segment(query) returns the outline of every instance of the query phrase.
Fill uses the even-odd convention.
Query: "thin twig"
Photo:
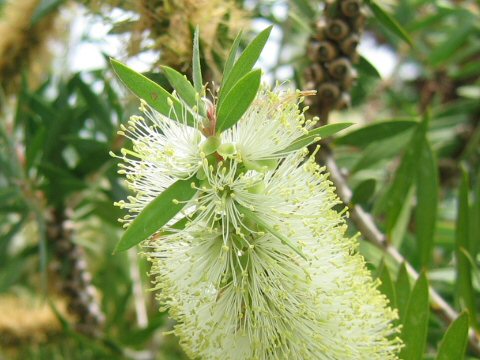
[[[358,229],[366,240],[380,248],[399,264],[405,263],[408,274],[415,280],[419,277],[418,273],[403,256],[399,253],[397,249],[388,242],[387,236],[378,229],[372,216],[368,213],[359,205],[350,204],[352,192],[347,183],[333,157],[325,148],[318,153],[319,159],[326,167],[330,175],[330,179],[334,184],[337,190],[337,194],[344,203],[349,206],[350,217]],[[430,286],[429,289],[431,307],[445,322],[449,324],[455,320],[459,315],[442,297],[435,289]],[[472,327],[469,333],[469,345],[471,350],[478,355],[480,355],[480,344],[478,336]]]

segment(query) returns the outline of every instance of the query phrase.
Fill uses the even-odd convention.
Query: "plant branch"
[[[399,264],[405,263],[408,274],[415,280],[418,278],[419,274],[399,252],[397,249],[388,242],[387,236],[378,229],[372,216],[364,210],[360,205],[350,204],[352,192],[347,183],[333,157],[325,146],[317,154],[317,160],[325,165],[330,175],[330,179],[336,187],[338,196],[349,208],[350,217],[365,239],[381,249]],[[454,321],[459,315],[442,297],[431,285],[429,289],[431,309],[448,324]],[[480,355],[480,343],[478,335],[472,327],[469,333],[469,347],[475,354]]]

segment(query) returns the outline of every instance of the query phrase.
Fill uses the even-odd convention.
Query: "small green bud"
[[[247,189],[248,192],[254,194],[259,194],[263,193],[265,189],[265,185],[263,181],[260,181],[255,184]]]
[[[277,166],[278,163],[277,160],[272,159],[264,160],[251,161],[244,159],[244,164],[246,169],[250,170],[254,170],[258,172],[262,172],[263,173],[270,170],[274,170]]]
[[[229,143],[225,143],[227,144],[222,144],[218,147],[217,152],[221,155],[225,157],[227,157],[235,154],[236,153],[236,149],[235,144]]]
[[[209,155],[217,151],[217,150],[221,144],[221,141],[219,137],[215,136],[212,136],[207,138],[205,142],[201,145],[201,151],[205,153],[207,155]]]
[[[201,166],[196,174],[197,179],[202,180],[206,179],[206,175],[204,170]]]

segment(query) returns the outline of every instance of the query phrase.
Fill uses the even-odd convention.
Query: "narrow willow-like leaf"
[[[387,229],[389,234],[394,227],[398,219],[402,209],[402,205],[410,188],[415,182],[417,165],[420,146],[425,135],[428,122],[428,118],[425,118],[422,122],[418,124],[416,129],[408,145],[392,184],[379,205],[381,209],[385,210],[387,217]]]
[[[236,84],[226,96],[223,101],[219,106],[217,112],[217,129],[219,133],[233,126],[243,115],[247,110],[256,96],[260,85],[261,77],[261,70],[255,70],[250,72],[239,81]]]
[[[375,191],[376,183],[375,179],[367,179],[359,184],[359,185],[355,187],[351,200],[350,199],[351,204],[358,204],[367,202],[373,195]]]
[[[373,0],[366,0],[367,5],[368,5],[378,21],[386,28],[410,45],[412,45],[412,40],[408,34],[397,21],[386,12]]]
[[[390,274],[386,265],[382,260],[379,266],[379,270],[378,277],[381,282],[379,289],[382,293],[386,295],[389,301],[391,307],[396,308],[396,301],[395,288],[391,278]]]
[[[309,20],[311,19],[313,14],[315,14],[315,9],[313,8],[311,3],[307,0],[293,0],[292,2],[294,3],[304,17]]]
[[[468,313],[464,312],[452,323],[451,323],[441,341],[439,349],[436,360],[442,360],[463,359],[464,357],[468,339],[468,326],[469,322],[468,317]]]
[[[228,76],[225,76],[223,80],[219,95],[219,107],[229,92],[235,85],[241,79],[252,69],[259,57],[267,41],[272,29],[272,25],[261,32],[245,49],[239,58],[228,73]]]
[[[295,151],[303,148],[321,139],[332,135],[354,124],[350,122],[345,122],[343,123],[339,123],[329,124],[312,130],[307,134],[303,136],[296,140],[284,150],[280,151],[280,153],[285,153]]]
[[[203,83],[201,69],[200,60],[199,37],[199,27],[197,26],[194,33],[193,45],[192,70],[192,76],[195,90],[198,94],[202,94],[203,88]]]
[[[396,294],[396,305],[399,312],[400,322],[402,323],[404,322],[405,314],[411,290],[409,276],[404,262],[400,267],[397,275],[397,279],[395,284]]]
[[[111,64],[115,72],[120,79],[135,95],[144,100],[154,109],[160,113],[174,120],[180,121],[182,120],[175,117],[179,116],[180,117],[185,116],[186,123],[191,126],[195,126],[195,121],[192,113],[186,110],[183,104],[159,85],[141,74],[136,72],[125,65],[111,58]],[[172,106],[175,113],[175,115],[172,114]],[[171,106],[169,102],[171,101]]]
[[[296,247],[290,240],[280,232],[275,229],[270,224],[259,217],[252,211],[242,206],[241,211],[245,217],[254,222],[262,227],[268,232],[280,240],[280,241],[291,249],[300,256],[305,259],[306,259],[305,255],[301,251],[301,250]]]
[[[478,221],[478,219],[469,219],[469,177],[466,169],[462,168],[462,178],[458,197],[457,218],[456,225],[455,246],[457,281],[458,291],[456,292],[458,301],[463,310],[465,308],[469,310],[471,324],[477,328],[478,324],[476,320],[476,298],[474,292],[472,280],[472,269],[468,258],[464,252],[468,252],[469,246],[469,221]]]
[[[116,246],[115,252],[126,250],[136,245],[146,239],[157,231],[176,215],[195,194],[196,190],[191,185],[193,180],[178,180],[165,190],[146,206],[142,211],[129,226]]]
[[[357,172],[363,169],[371,167],[375,165],[380,161],[386,159],[392,159],[395,157],[405,149],[412,135],[411,129],[383,140],[378,140],[373,142],[364,149],[361,153],[362,154],[353,167],[351,171],[353,173]]]
[[[197,92],[190,82],[188,80],[185,75],[183,75],[174,69],[167,66],[162,66],[165,75],[172,86],[183,101],[191,108],[198,106],[198,110],[201,116],[206,116],[206,111],[204,103],[198,98]]]
[[[393,119],[391,120],[378,122],[371,125],[365,126],[357,130],[352,131],[347,134],[337,138],[334,144],[341,145],[349,145],[363,148],[375,141],[382,140],[393,136],[412,128],[416,125],[418,125],[418,121],[411,119]]]
[[[417,206],[415,212],[417,242],[420,254],[421,263],[424,268],[428,267],[431,259],[434,242],[434,234],[437,214],[438,196],[438,175],[435,157],[427,138],[423,137],[417,161],[417,175],[416,179],[417,183]]]
[[[226,79],[229,75],[235,62],[236,56],[240,42],[242,34],[242,31],[240,31],[234,40],[234,41],[231,48],[226,62],[225,63],[224,71],[223,74],[223,78]]]
[[[434,48],[430,53],[428,57],[429,63],[433,66],[438,66],[443,64],[455,54],[456,50],[460,48],[470,37],[473,29],[474,29],[473,25],[467,22],[467,23],[454,29],[454,30],[449,33],[445,41]]]
[[[428,282],[424,273],[422,272],[417,281],[412,291],[408,302],[401,336],[405,346],[402,349],[400,356],[401,359],[415,360],[419,360],[423,359],[423,355],[426,343],[429,313],[429,305]]]

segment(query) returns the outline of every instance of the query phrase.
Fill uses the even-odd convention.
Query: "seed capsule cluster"
[[[350,90],[357,77],[356,70],[351,66],[359,60],[356,50],[366,17],[363,12],[361,0],[337,0],[326,4],[322,17],[317,21],[315,34],[309,41],[307,49],[307,55],[312,64],[305,69],[306,89],[317,90],[317,96],[306,99],[309,105],[327,111],[344,108],[350,106]]]
[[[96,289],[92,284],[92,276],[88,270],[83,249],[72,241],[72,228],[62,215],[55,211],[48,223],[48,236],[53,245],[56,259],[58,259],[57,268],[57,273],[62,277],[61,292],[66,298],[68,302],[68,311],[75,316],[77,321],[76,328],[83,333],[92,336],[98,335],[105,319],[97,299]]]

